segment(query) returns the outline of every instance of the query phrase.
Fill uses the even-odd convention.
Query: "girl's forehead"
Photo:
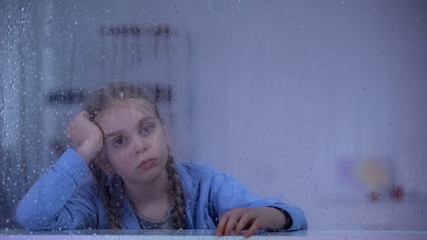
[[[117,100],[115,103],[114,102],[112,107],[116,106],[117,107],[121,108],[126,107],[132,107],[141,108],[145,110],[149,110],[155,113],[155,108],[153,104],[147,100],[145,99],[125,99],[123,100]]]
[[[148,116],[157,117],[156,111],[154,105],[148,101],[144,99],[127,99],[123,100],[118,100],[99,113],[97,117],[96,116],[96,120],[101,121],[104,119],[110,119],[116,117],[118,117],[118,115],[122,114],[130,109],[137,110],[141,113]]]

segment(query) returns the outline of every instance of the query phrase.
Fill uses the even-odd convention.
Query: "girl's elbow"
[[[22,207],[18,207],[16,212],[15,219],[22,227],[28,230],[36,230],[34,225],[36,224],[34,222],[35,216],[32,216],[29,212],[24,210]]]
[[[21,202],[19,202],[19,203],[16,210],[15,216],[15,220],[23,227],[27,229],[29,229],[29,226],[32,218],[34,217],[30,216],[31,213],[25,203]]]
[[[15,216],[16,221],[24,228],[28,230],[42,230],[46,229],[46,224],[47,226],[49,221],[47,218],[43,217],[42,213],[34,210],[34,209],[31,205],[24,203],[20,202],[18,205]]]

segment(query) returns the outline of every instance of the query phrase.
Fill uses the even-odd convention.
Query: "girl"
[[[298,208],[290,206],[274,198],[261,198],[250,193],[243,185],[224,173],[216,172],[205,164],[195,163],[174,162],[173,158],[169,151],[166,130],[151,96],[136,86],[124,83],[111,84],[95,93],[86,104],[83,110],[68,124],[67,135],[76,146],[74,150],[68,149],[49,170],[45,172],[19,203],[16,216],[18,222],[27,229],[36,230],[67,229],[82,229],[87,228],[98,229],[113,228],[138,229],[215,229],[218,236],[234,234],[249,237],[259,229],[282,230],[293,230],[306,229],[307,224],[303,212]]]

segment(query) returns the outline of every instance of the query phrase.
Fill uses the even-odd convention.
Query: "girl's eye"
[[[140,129],[142,135],[146,135],[150,134],[154,129],[156,127],[152,124],[145,124],[141,127],[141,131]]]
[[[113,146],[116,147],[121,147],[122,145],[126,143],[126,138],[124,137],[117,137],[119,138],[115,138],[113,141]]]

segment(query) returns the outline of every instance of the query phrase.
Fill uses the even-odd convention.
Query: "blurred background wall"
[[[63,132],[70,118],[78,112],[87,93],[106,82],[124,80],[147,85],[160,95],[159,100],[170,126],[173,152],[178,160],[211,162],[216,169],[230,173],[247,185],[253,192],[262,196],[276,196],[303,209],[307,215],[310,229],[352,229],[427,230],[427,107],[427,4],[424,0],[393,1],[271,1],[240,0],[144,1],[16,1],[0,0],[0,115],[1,148],[0,223],[1,228],[18,228],[13,219],[14,209],[20,198],[67,145]]]

